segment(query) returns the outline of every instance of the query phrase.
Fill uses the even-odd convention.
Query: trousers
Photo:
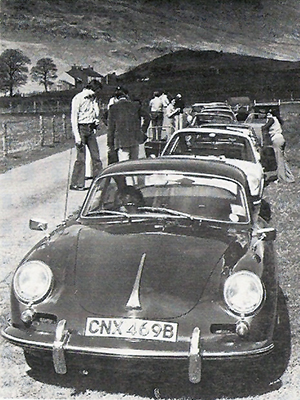
[[[81,147],[77,147],[77,157],[74,166],[71,181],[72,186],[85,187],[85,173],[86,151],[86,145],[90,152],[92,164],[93,174],[94,179],[100,172],[102,168],[102,163],[100,158],[100,154],[94,130],[94,125],[90,124],[79,124],[78,127],[82,145]]]
[[[272,143],[276,159],[277,165],[277,175],[279,180],[289,183],[294,183],[295,179],[293,174],[285,158],[284,152],[286,144],[284,137],[281,135],[275,135],[272,139]]]

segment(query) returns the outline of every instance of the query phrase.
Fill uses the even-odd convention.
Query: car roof
[[[201,111],[195,115],[195,118],[200,118],[200,120],[203,116],[203,119],[212,118],[210,119],[217,118],[224,118],[231,121],[234,121],[234,114],[228,113],[222,111],[218,112],[204,111],[203,112]]]
[[[192,104],[192,108],[194,106],[198,107],[196,106],[202,106],[204,107],[209,106],[207,107],[214,106],[225,106],[228,104],[225,102],[197,102]]]
[[[201,125],[201,128],[212,127],[210,128],[229,130],[234,130],[234,131],[238,129],[245,130],[251,130],[251,132],[253,128],[249,125],[239,122],[232,121],[232,123],[209,123]]]
[[[99,176],[110,174],[145,172],[149,171],[156,172],[167,170],[171,170],[177,172],[218,176],[228,178],[237,181],[247,188],[248,188],[247,178],[244,172],[240,169],[232,165],[225,164],[221,161],[215,160],[205,160],[193,159],[188,157],[184,158],[176,158],[176,156],[169,156],[163,157],[153,158],[155,159],[149,158],[118,162],[109,166],[102,171]]]
[[[227,135],[229,134],[233,136],[238,136],[243,137],[250,141],[249,135],[244,131],[243,130],[233,129],[229,129],[210,126],[210,124],[205,124],[200,127],[192,128],[185,128],[174,132],[171,137],[170,139],[175,136],[181,133],[200,134],[209,132],[216,133],[219,135],[225,134]],[[245,128],[249,129],[250,128],[246,127]]]

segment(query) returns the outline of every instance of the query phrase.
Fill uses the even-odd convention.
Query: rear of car
[[[212,159],[214,158],[238,167],[242,169],[247,175],[251,193],[254,202],[260,201],[262,196],[264,185],[264,175],[262,166],[260,162],[260,155],[251,137],[240,130],[218,129],[211,128],[209,124],[200,128],[187,128],[174,133],[166,145],[161,155],[164,157],[188,157]]]

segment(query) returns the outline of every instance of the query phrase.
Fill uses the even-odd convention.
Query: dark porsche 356
[[[89,369],[124,360],[168,362],[171,366],[182,362],[186,369],[187,379],[194,384],[201,381],[202,360],[223,360],[267,356],[274,348],[273,334],[277,321],[278,284],[273,246],[276,232],[261,218],[253,224],[250,196],[246,175],[236,167],[216,161],[156,159],[117,163],[105,169],[93,183],[78,215],[70,219],[40,241],[25,257],[14,274],[11,301],[11,321],[2,334],[8,341],[23,348],[27,362],[31,368],[54,368],[58,374],[64,374],[74,367]],[[44,229],[42,224],[31,222],[34,229]]]

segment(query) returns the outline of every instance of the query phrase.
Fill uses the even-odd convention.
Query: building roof
[[[74,65],[69,71],[66,71],[66,73],[76,79],[82,79],[83,75],[84,76],[95,78],[101,78],[104,76],[98,73],[99,72],[94,71],[93,67],[90,66],[86,68],[79,66]]]

